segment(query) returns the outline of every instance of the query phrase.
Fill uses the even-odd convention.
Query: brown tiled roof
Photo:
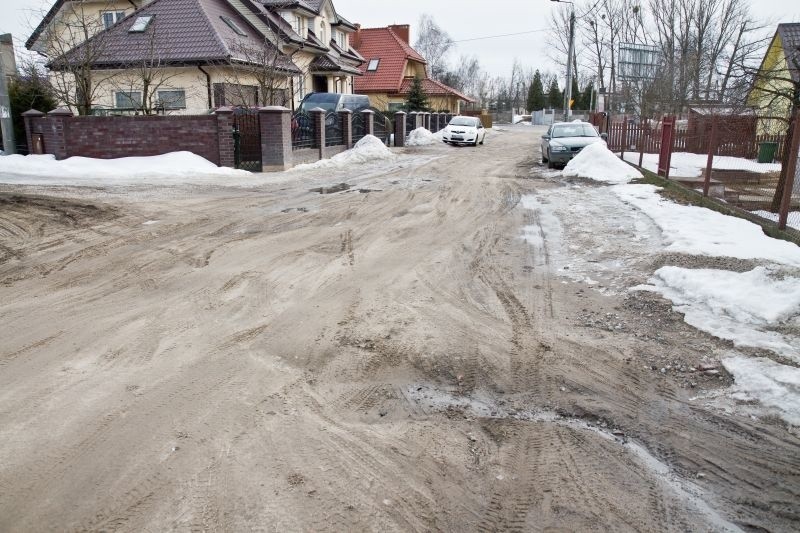
[[[444,84],[435,80],[426,78],[422,80],[423,89],[427,95],[438,96],[454,96],[463,101],[470,102],[475,102],[475,100]],[[405,95],[409,93],[414,78],[404,78],[399,94]]]
[[[337,60],[330,55],[317,56],[309,65],[310,72],[344,72],[355,75],[360,75],[360,72],[358,68],[351,66]]]
[[[778,25],[777,32],[780,36],[787,63],[791,77],[796,82],[800,81],[800,23],[783,23]]]
[[[95,68],[117,68],[145,60],[157,60],[163,64],[210,64],[233,61],[247,61],[246,54],[240,53],[243,48],[257,49],[272,45],[233,8],[224,0],[154,0],[154,1],[71,51],[61,59],[73,61],[87,53],[98,53],[91,61]],[[153,15],[153,19],[145,32],[137,33],[128,32],[139,16]],[[301,71],[282,53],[277,67],[290,72]],[[222,20],[223,16],[228,17],[243,30],[246,36],[240,36]],[[50,63],[53,68],[58,68],[59,58]],[[91,45],[101,40],[102,45],[97,47]]]

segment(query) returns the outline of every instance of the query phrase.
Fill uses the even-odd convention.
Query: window
[[[298,35],[303,38],[307,38],[306,29],[306,21],[305,17],[296,14],[294,23],[293,28]]]
[[[342,49],[346,51],[348,47],[348,38],[346,33],[339,31],[341,32],[337,32],[337,40],[338,44]]]
[[[221,16],[220,18],[237,34],[245,38],[247,35],[242,28],[235,23],[232,19],[226,16]]]
[[[101,13],[103,25],[106,30],[118,22],[125,17],[125,11],[106,11]]]
[[[367,69],[369,71],[377,71],[379,65],[380,59],[371,59],[369,62]]]
[[[133,109],[141,107],[142,103],[142,93],[138,91],[131,91],[127,92],[119,92],[115,93],[115,107],[119,109]]]
[[[152,15],[146,15],[144,16],[138,16],[129,30],[129,33],[141,33],[145,31],[155,17]]]
[[[158,90],[158,104],[165,109],[186,109],[186,94],[184,89],[171,89],[169,90]]]
[[[398,111],[402,111],[404,107],[405,104],[401,102],[397,102],[399,103],[389,103],[388,106],[388,111],[393,113]]]
[[[325,23],[321,21],[320,26],[320,40],[324,46],[325,43],[326,45],[326,34]]]

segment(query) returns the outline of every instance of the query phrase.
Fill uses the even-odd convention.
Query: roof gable
[[[792,79],[796,82],[800,82],[800,23],[783,23],[778,25],[776,34],[780,36],[781,42],[785,56],[787,66]]]
[[[406,43],[389,27],[361,29],[358,33],[357,43],[355,47],[358,53],[368,62],[373,59],[380,59],[377,70],[371,71],[367,70],[368,63],[362,66],[362,76],[356,79],[355,88],[359,92],[384,91],[394,92],[399,91],[404,79],[405,72],[408,61],[414,61],[425,64],[425,59],[410,46]]]
[[[155,0],[110,28],[97,34],[86,42],[76,47],[64,57],[66,62],[90,53],[92,64],[97,68],[117,68],[143,61],[157,61],[163,64],[198,64],[234,61],[246,62],[248,58],[242,51],[248,49],[258,49],[272,45],[254,26],[225,0]],[[128,31],[140,16],[154,16],[146,31],[135,33]],[[280,66],[289,70],[298,70],[287,58],[280,60]],[[221,18],[227,17],[247,35],[240,35]],[[52,63],[57,67],[58,59]],[[100,46],[93,47],[99,40]]]

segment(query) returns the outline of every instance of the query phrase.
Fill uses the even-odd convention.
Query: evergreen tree
[[[22,113],[32,109],[47,113],[57,107],[56,97],[48,79],[33,66],[23,67],[21,75],[13,78],[8,87],[11,112],[13,122],[15,139],[18,145],[26,144],[26,133]]]
[[[548,107],[555,109],[562,108],[563,104],[563,97],[562,92],[559,88],[557,78],[553,77],[550,82],[547,97],[547,103]]]
[[[538,69],[535,72],[532,83],[529,89],[527,101],[527,108],[529,112],[537,111],[542,109],[546,106],[546,102],[541,75]]]
[[[572,81],[572,85],[571,96],[573,101],[571,109],[576,110],[583,110],[585,109],[582,96],[577,79],[573,75]]]
[[[423,86],[420,78],[415,77],[410,88],[405,107],[407,112],[420,111],[428,111],[428,98]]]

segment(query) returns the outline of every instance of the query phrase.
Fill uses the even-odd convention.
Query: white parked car
[[[474,117],[461,116],[457,116],[452,118],[443,131],[443,142],[447,144],[469,144],[475,146],[484,144],[486,134],[486,130],[479,119]]]

